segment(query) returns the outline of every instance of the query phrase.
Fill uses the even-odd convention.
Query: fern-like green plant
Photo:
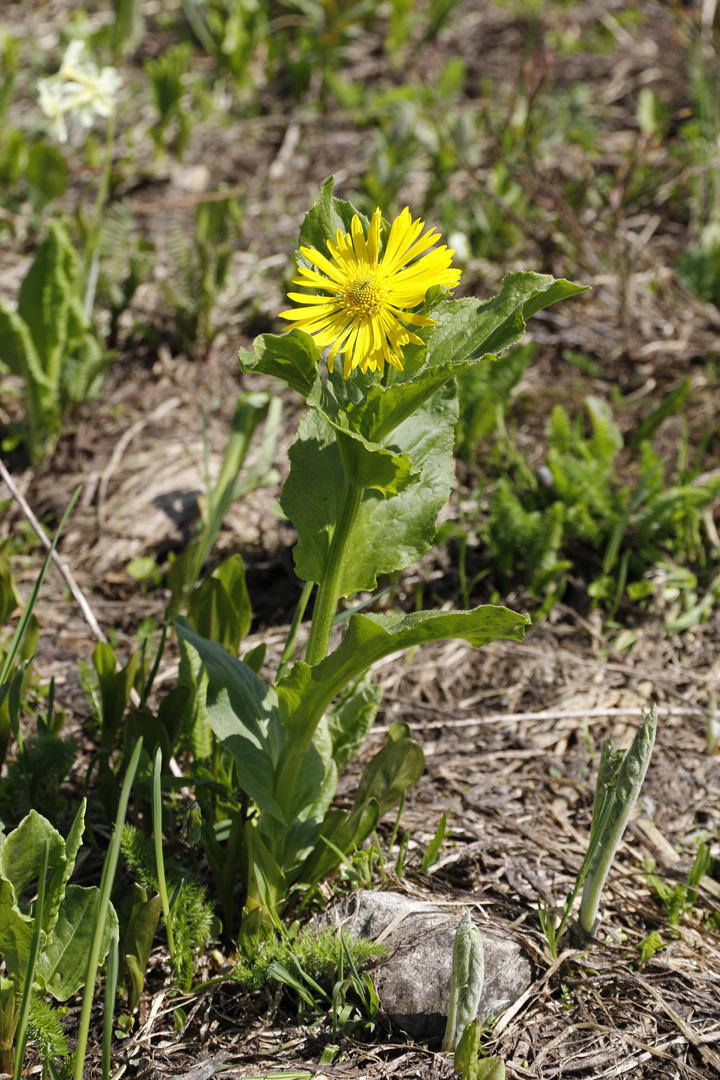
[[[647,569],[671,558],[697,562],[703,568],[710,557],[702,535],[703,513],[714,504],[720,492],[720,477],[712,476],[700,482],[699,470],[707,440],[703,441],[692,467],[687,465],[687,427],[680,440],[675,471],[670,473],[667,460],[659,456],[649,441],[663,420],[683,406],[690,385],[682,382],[640,424],[625,453],[631,455],[630,466],[622,465],[622,473],[632,472],[633,483],[619,483],[619,455],[624,448],[622,436],[608,404],[590,395],[585,402],[590,431],[585,435],[583,416],[571,417],[562,405],[555,405],[547,425],[548,448],[546,478],[540,483],[523,461],[518,462],[515,481],[508,475],[499,478],[489,500],[489,517],[485,535],[502,575],[522,574],[536,596],[559,596],[563,572],[573,565],[567,555],[577,555],[581,544],[602,555],[602,572],[587,588],[595,601],[608,600],[614,613],[627,586],[636,597],[653,593],[648,581],[639,581]]]
[[[173,865],[169,863],[165,867],[168,886],[172,894],[170,912],[175,951],[175,975],[180,989],[189,990],[192,984],[197,954],[205,947],[213,932],[215,920],[214,907],[207,897],[206,888]],[[133,826],[124,825],[121,848],[128,868],[133,875],[147,891],[158,892],[159,887],[153,842]]]
[[[357,969],[389,952],[387,948],[372,941],[347,934],[341,936],[335,929],[315,930],[306,927],[293,938],[270,932],[263,938],[258,939],[257,948],[251,957],[241,956],[234,970],[233,979],[244,992],[258,991],[271,983],[279,984],[283,981],[279,976],[282,969],[296,973],[300,970],[328,989],[343,958],[345,946]]]

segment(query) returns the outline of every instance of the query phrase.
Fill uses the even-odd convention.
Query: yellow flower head
[[[436,285],[455,287],[462,271],[450,268],[454,251],[443,245],[428,253],[440,236],[432,228],[423,234],[424,221],[412,221],[409,209],[405,208],[392,224],[382,257],[380,253],[381,214],[379,208],[372,216],[366,239],[359,217],[354,215],[349,235],[337,229],[336,243],[326,242],[331,259],[312,248],[301,247],[301,254],[318,270],[301,267],[293,284],[323,290],[323,296],[289,292],[289,298],[305,306],[280,313],[280,317],[289,320],[314,337],[319,348],[331,346],[327,361],[331,373],[337,352],[344,352],[344,377],[359,365],[361,371],[383,371],[386,362],[403,371],[403,346],[410,342],[423,344],[422,340],[402,324],[425,327],[435,325],[435,320],[409,311],[423,301],[427,290]]]

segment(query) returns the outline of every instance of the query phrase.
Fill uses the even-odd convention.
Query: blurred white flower
[[[458,231],[454,231],[448,235],[448,246],[455,250],[455,261],[461,264],[467,263],[472,254],[469,239],[465,233]]]
[[[96,115],[107,117],[113,113],[115,106],[115,96],[123,82],[114,67],[105,67],[100,71],[92,59],[82,60],[85,44],[82,40],[73,40],[68,46],[57,74],[38,80],[39,105],[50,119],[53,131],[60,142],[66,142],[68,137],[65,115],[74,112],[82,126],[90,128]]]

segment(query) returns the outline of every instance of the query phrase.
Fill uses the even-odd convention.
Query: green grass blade
[[[131,789],[138,766],[142,749],[142,737],[135,746],[126,774],[121,791],[114,831],[105,861],[100,886],[100,894],[96,909],[96,919],[88,963],[79,1024],[75,1057],[74,1080],[83,1080],[84,1065],[87,1048],[92,1007],[102,938],[119,857],[122,831],[126,816]]]
[[[110,1080],[111,1054],[111,1049],[116,991],[118,979],[119,960],[118,937],[114,934],[112,939],[108,956],[104,1004],[102,1051],[102,1080]]]
[[[19,621],[0,675],[0,704],[8,690],[5,686],[13,663],[32,613],[53,554],[67,520],[79,496],[82,489],[78,487],[71,499],[61,521],[50,548],[47,553],[39,574],[27,604]]]

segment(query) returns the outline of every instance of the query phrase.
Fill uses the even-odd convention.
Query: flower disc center
[[[379,285],[375,275],[369,273],[364,276],[356,276],[348,283],[345,293],[345,301],[347,309],[354,315],[371,315],[377,312],[386,296],[387,290]]]

